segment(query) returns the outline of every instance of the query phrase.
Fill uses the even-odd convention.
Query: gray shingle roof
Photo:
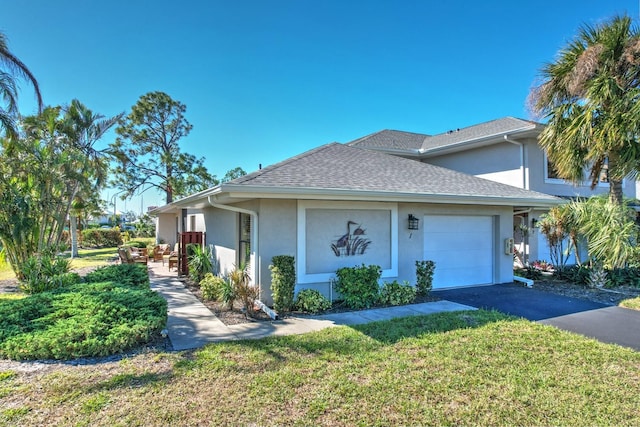
[[[229,182],[229,187],[265,187],[297,189],[326,189],[362,192],[385,192],[391,194],[409,194],[417,196],[465,196],[507,199],[523,199],[554,203],[557,199],[548,195],[518,188],[417,161],[337,143],[333,143],[319,147]]]
[[[459,129],[452,130],[426,138],[422,146],[422,150],[427,150],[479,139],[487,138],[493,136],[505,134],[517,131],[528,130],[533,130],[538,124],[534,122],[511,117],[506,117]]]
[[[348,143],[348,145],[356,147],[365,148],[391,149],[400,150],[417,150],[421,148],[425,140],[430,135],[392,130],[383,130],[357,139]]]
[[[487,138],[524,130],[532,130],[541,125],[534,122],[512,117],[505,117],[499,119],[459,129],[454,129],[432,136],[425,134],[414,133],[392,130],[383,130],[349,142],[348,145],[363,148],[383,150],[402,150],[415,153],[419,150],[424,153],[429,150]]]

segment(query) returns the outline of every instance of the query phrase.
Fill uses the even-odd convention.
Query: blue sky
[[[180,143],[185,151],[206,159],[206,167],[219,178],[238,165],[249,172],[332,141],[346,142],[384,128],[434,134],[506,116],[530,118],[524,102],[541,66],[573,37],[581,23],[596,24],[619,13],[638,18],[637,0],[493,1],[312,0],[212,1],[124,1],[18,0],[3,3],[0,30],[8,36],[11,50],[26,63],[38,80],[46,105],[61,105],[76,98],[96,112],[109,116],[129,110],[141,95],[151,91],[163,91],[187,106],[187,119],[194,125],[191,134]],[[151,190],[127,203],[127,209],[140,210],[140,206],[163,204],[161,195]],[[35,113],[34,96],[24,83],[19,105],[23,114]]]

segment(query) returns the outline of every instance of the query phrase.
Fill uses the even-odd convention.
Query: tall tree
[[[215,177],[209,174],[203,163],[203,159],[181,151],[179,141],[188,135],[193,126],[185,119],[186,106],[162,92],[152,92],[141,96],[128,115],[120,121],[116,130],[118,137],[110,150],[116,161],[114,185],[125,192],[122,197],[129,197],[153,187],[165,193],[167,203],[171,203],[176,198],[205,189],[218,183]]]
[[[223,178],[222,177],[221,182],[228,182],[243,176],[247,174],[241,167],[237,167],[228,171],[227,171]]]
[[[0,107],[0,128],[3,128],[9,137],[17,137],[17,131],[15,119],[18,115],[18,109],[17,102],[18,94],[16,82],[16,78],[21,78],[27,80],[34,87],[38,105],[38,112],[42,111],[43,105],[42,99],[38,83],[33,75],[23,62],[18,59],[9,49],[6,36],[0,31],[0,97],[5,101],[6,107]]]
[[[540,143],[560,176],[575,183],[584,181],[584,172],[589,170],[592,189],[598,183],[603,173],[607,173],[610,186],[610,200],[617,205],[622,205],[622,181],[628,175],[635,177],[640,167],[640,147],[638,139],[640,132],[640,38],[638,31],[628,16],[618,16],[603,24],[594,27],[586,25],[581,28],[574,40],[560,51],[556,60],[545,65],[541,70],[542,82],[531,91],[530,100],[533,112],[548,119],[547,125],[540,136]]]
[[[46,107],[40,115],[23,118],[20,137],[0,139],[0,234],[0,240],[7,252],[7,257],[17,276],[21,277],[21,267],[30,256],[58,249],[68,218],[73,218],[82,206],[90,206],[105,179],[108,168],[107,158],[94,149],[93,145],[116,120],[116,118],[102,120],[100,116],[92,113],[76,100],[68,107]]]
[[[105,150],[97,150],[94,145],[123,117],[124,113],[109,118],[93,112],[78,100],[74,98],[69,105],[63,108],[64,114],[62,118],[62,134],[68,139],[68,143],[82,154],[81,162],[75,166],[78,173],[82,175],[82,179],[77,181],[72,193],[72,208],[69,214],[70,223],[71,253],[72,258],[78,256],[78,242],[77,215],[90,204],[86,202],[91,199],[93,194],[98,194],[107,182],[108,168],[108,159]]]

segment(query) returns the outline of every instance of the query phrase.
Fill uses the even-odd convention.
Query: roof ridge
[[[511,119],[526,122],[532,125],[536,125],[536,122],[526,120],[511,116],[506,116],[500,118],[489,120],[484,122],[478,123],[460,128],[456,128],[453,132],[458,132],[472,128],[481,126],[486,125],[507,119]],[[452,130],[441,132],[432,136],[435,137],[440,135],[451,134]]]
[[[277,169],[285,166],[288,164],[321,151],[330,147],[334,145],[343,145],[337,142],[331,142],[314,148],[279,162],[272,164],[243,176],[233,180],[229,183],[238,184],[248,182],[259,177],[264,174]]]
[[[383,129],[366,135],[351,141],[344,144],[349,146],[355,145],[363,141],[385,132],[394,132],[415,135],[419,136],[428,137],[431,135],[419,132],[415,132],[386,128],[388,129]]]

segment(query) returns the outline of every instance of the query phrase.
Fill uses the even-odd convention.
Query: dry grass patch
[[[640,310],[640,297],[636,297],[636,298],[627,299],[622,301],[619,305],[623,307],[636,310]]]

